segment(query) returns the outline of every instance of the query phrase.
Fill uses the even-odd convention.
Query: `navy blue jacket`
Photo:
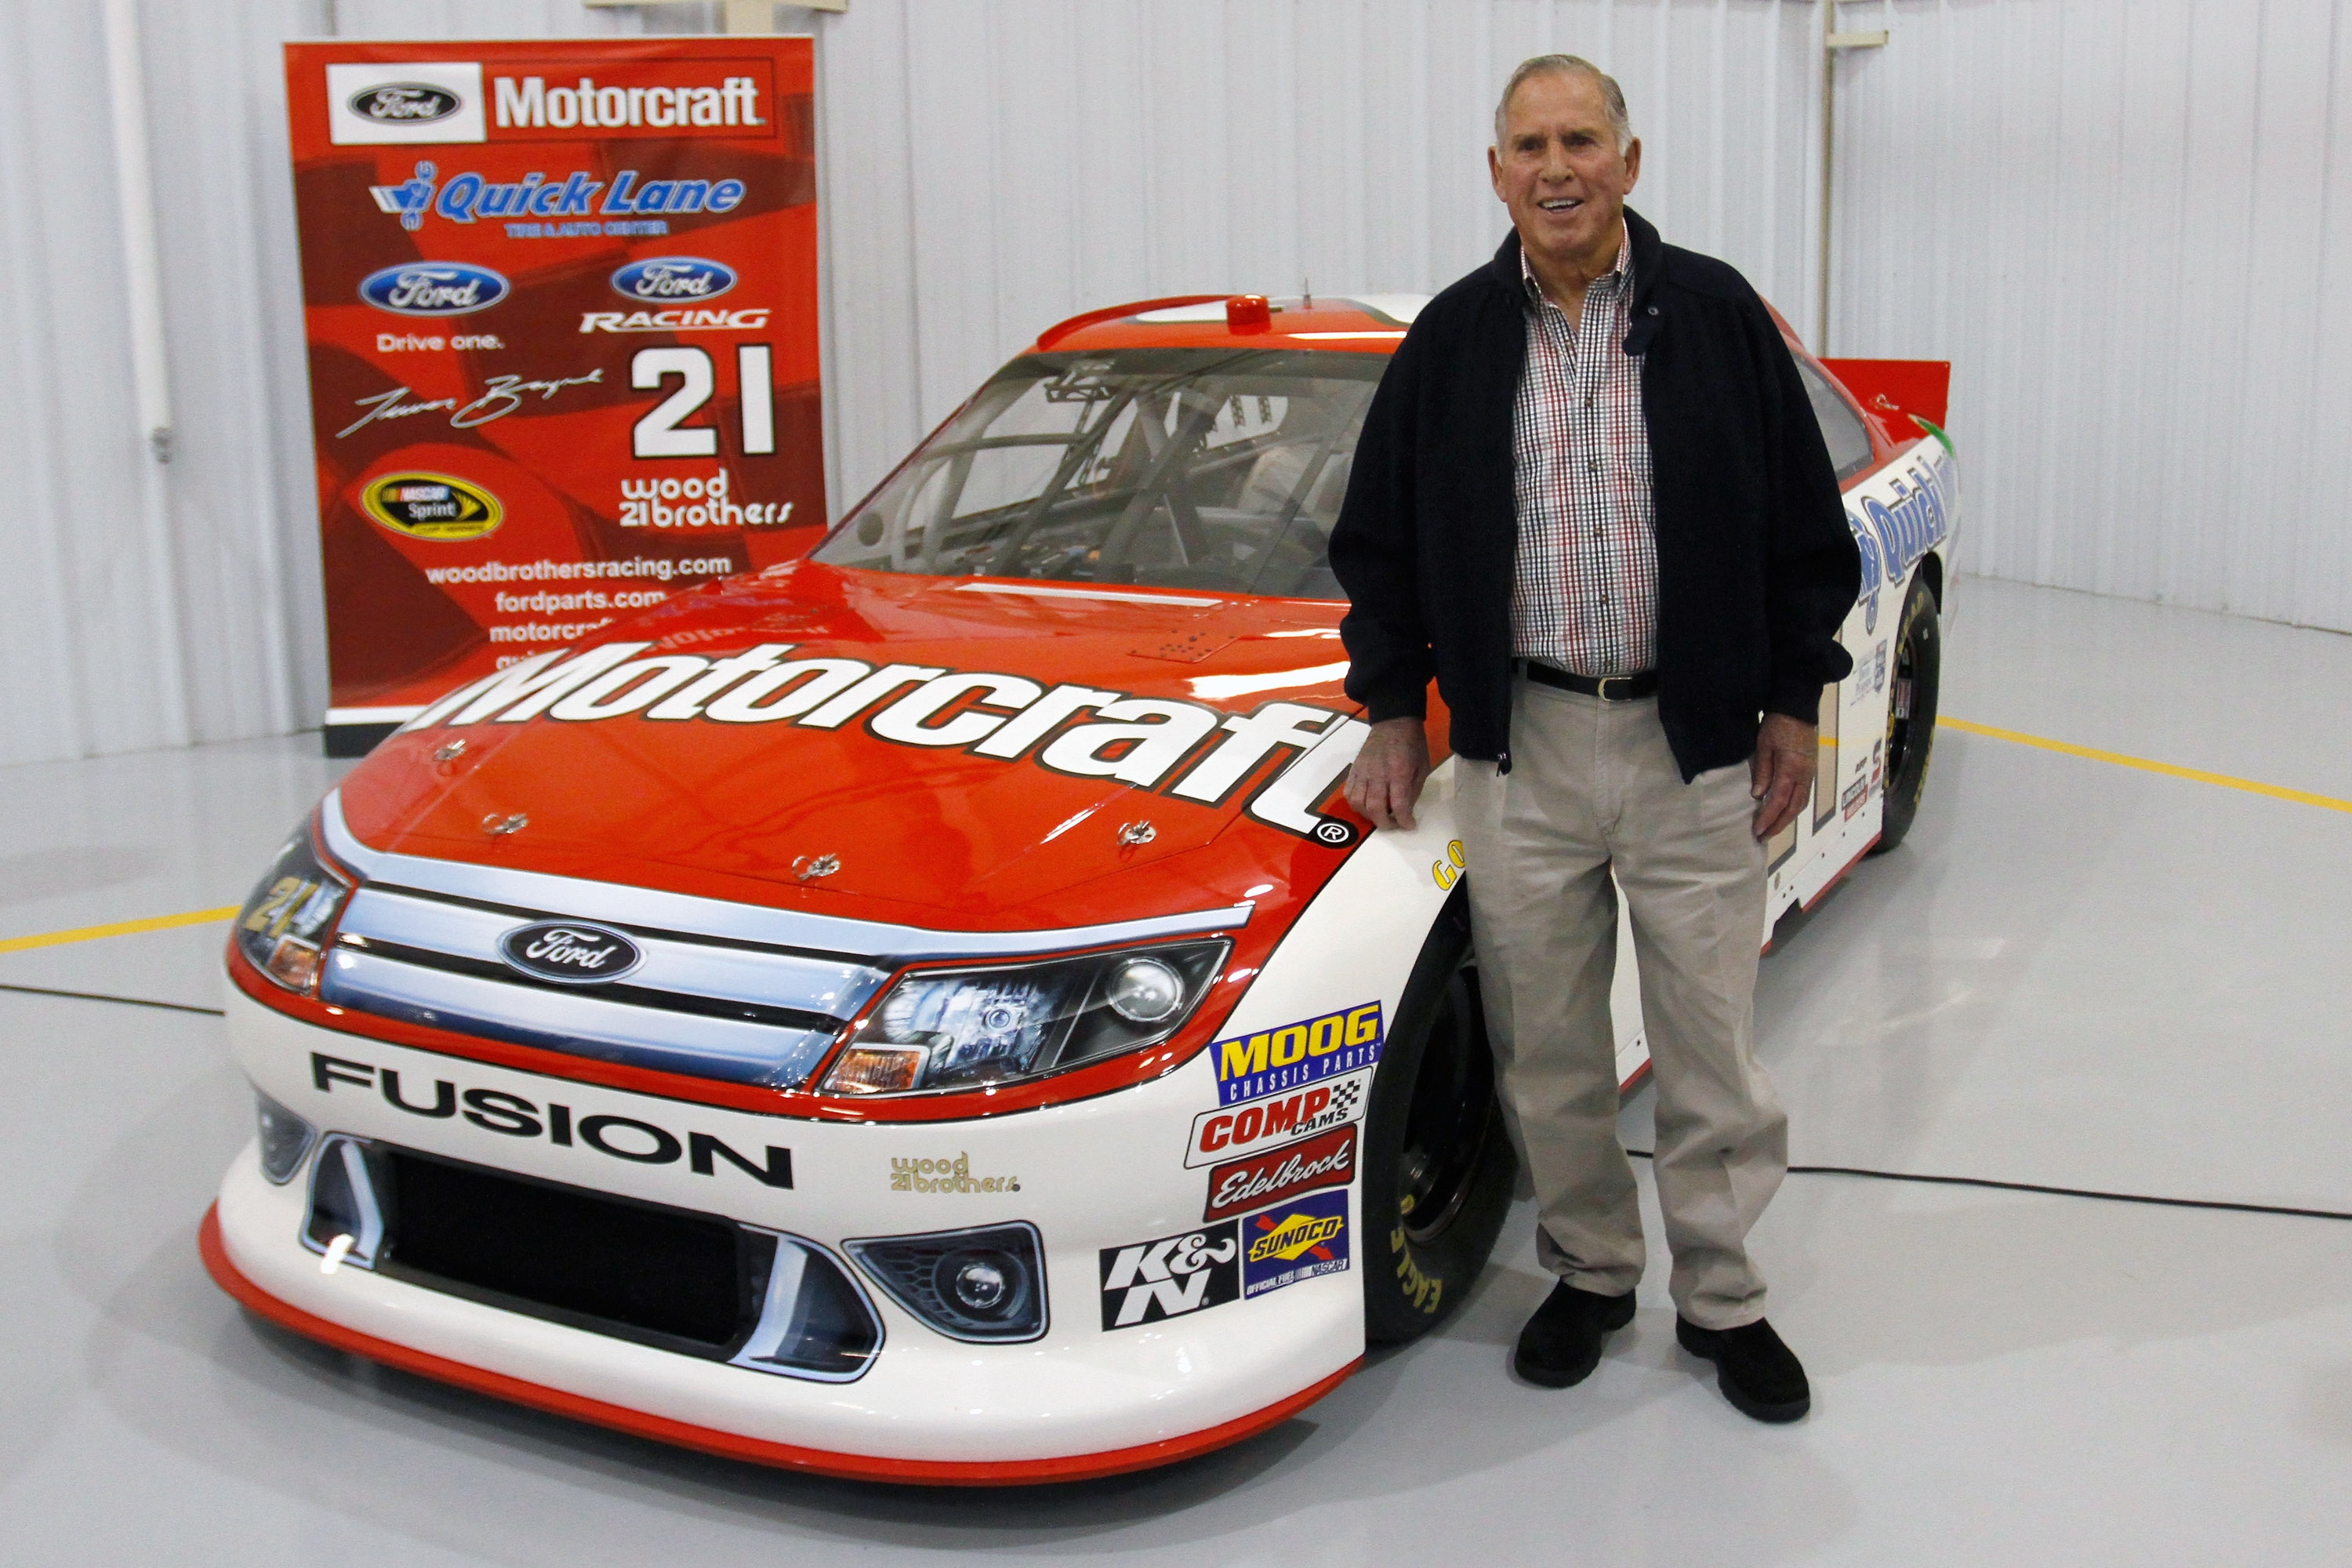
[[[1747,280],[1726,263],[1663,243],[1653,225],[1627,210],[1635,289],[1626,351],[1643,355],[1642,393],[1653,465],[1658,586],[1657,662],[1661,721],[1685,778],[1750,757],[1763,711],[1815,720],[1822,689],[1850,672],[1852,658],[1834,638],[1858,593],[1859,563],[1827,449],[1793,360],[1772,317]],[[1452,751],[1509,766],[1512,587],[1517,540],[1512,413],[1525,359],[1527,304],[1516,233],[1486,265],[1449,287],[1423,310],[1391,360],[1368,413],[1328,554],[1351,605],[1340,630],[1351,661],[1346,689],[1373,721],[1423,714],[1433,675],[1451,715]]]

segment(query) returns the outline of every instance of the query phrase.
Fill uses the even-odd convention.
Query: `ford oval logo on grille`
[[[714,260],[687,257],[646,258],[622,267],[612,275],[610,282],[614,290],[631,299],[652,300],[689,300],[711,298],[730,290],[738,280],[733,269]]]
[[[421,83],[387,83],[368,88],[352,96],[347,102],[352,113],[373,121],[386,123],[425,123],[447,118],[463,107],[459,95],[445,88]]]
[[[592,984],[614,980],[634,970],[643,960],[642,951],[625,936],[603,927],[568,921],[548,921],[524,926],[506,933],[499,941],[499,952],[509,965],[531,976],[564,984]]]
[[[510,291],[508,279],[490,268],[464,263],[445,261],[417,261],[383,268],[366,277],[359,286],[360,298],[378,310],[410,316],[440,316],[469,313],[494,306]]]

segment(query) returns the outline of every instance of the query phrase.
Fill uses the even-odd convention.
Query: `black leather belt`
[[[1517,661],[1526,678],[1535,682],[1613,702],[1635,700],[1654,695],[1659,688],[1656,670],[1647,670],[1629,675],[1595,678],[1576,674],[1528,658]]]

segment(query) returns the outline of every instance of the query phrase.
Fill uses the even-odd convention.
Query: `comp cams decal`
[[[501,1089],[461,1087],[450,1079],[435,1079],[428,1093],[421,1085],[404,1084],[398,1070],[315,1052],[310,1054],[312,1084],[322,1094],[373,1089],[388,1104],[410,1115],[431,1120],[460,1121],[488,1133],[530,1139],[543,1138],[557,1147],[583,1147],[611,1157],[639,1164],[674,1164],[684,1159],[692,1173],[715,1177],[722,1162],[772,1189],[793,1187],[792,1150],[767,1144],[761,1163],[713,1135],[689,1130],[682,1139],[667,1128],[636,1118],[605,1114],[575,1117],[573,1108],[561,1103],[541,1104]]]
[[[1247,1104],[1224,1107],[1196,1116],[1189,1132],[1184,1161],[1186,1168],[1212,1165],[1358,1121],[1364,1116],[1373,1076],[1370,1069],[1348,1074],[1332,1081]]]
[[[1105,1331],[1162,1321],[1239,1300],[1241,1293],[1241,1245],[1235,1222],[1229,1221],[1152,1241],[1104,1249],[1099,1254],[1102,1326]]]
[[[1354,843],[1356,826],[1317,811],[1360,748],[1367,726],[1330,709],[1272,700],[1248,714],[1230,714],[1200,703],[1063,684],[1049,688],[1022,676],[828,657],[787,659],[793,644],[770,642],[723,658],[677,653],[641,658],[652,642],[611,643],[566,658],[562,649],[524,660],[439,699],[403,727],[404,731],[546,719],[587,723],[635,716],[646,721],[793,725],[835,731],[861,718],[866,733],[889,743],[1035,763],[1053,772],[1160,788],[1171,797],[1218,806],[1262,774],[1269,758],[1284,760],[1250,795],[1245,812],[1260,822],[1336,848]],[[1341,1042],[1317,1019],[1297,1026],[1302,1043],[1234,1042],[1241,1060],[1264,1058],[1220,1093],[1226,1104],[1370,1064],[1379,1055],[1378,1005],[1348,1013]]]
[[[1225,1219],[1266,1204],[1283,1202],[1307,1193],[1350,1183],[1357,1168],[1357,1129],[1349,1125],[1307,1141],[1214,1168],[1210,1174],[1203,1220]]]
[[[1230,1106],[1374,1065],[1383,1046],[1381,1006],[1373,1002],[1276,1028],[1219,1040],[1210,1047],[1219,1083],[1220,1103]]]
[[[1348,1192],[1343,1189],[1306,1197],[1252,1216],[1241,1224],[1244,1250],[1243,1268],[1244,1296],[1252,1298],[1321,1275],[1346,1271],[1349,1266],[1349,1240],[1348,1233]]]

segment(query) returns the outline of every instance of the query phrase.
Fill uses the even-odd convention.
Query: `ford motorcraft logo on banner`
[[[813,51],[807,37],[725,37],[562,41],[292,44],[285,49],[328,621],[330,753],[354,755],[447,690],[592,636],[616,617],[725,575],[791,560],[825,519],[818,341]]]

